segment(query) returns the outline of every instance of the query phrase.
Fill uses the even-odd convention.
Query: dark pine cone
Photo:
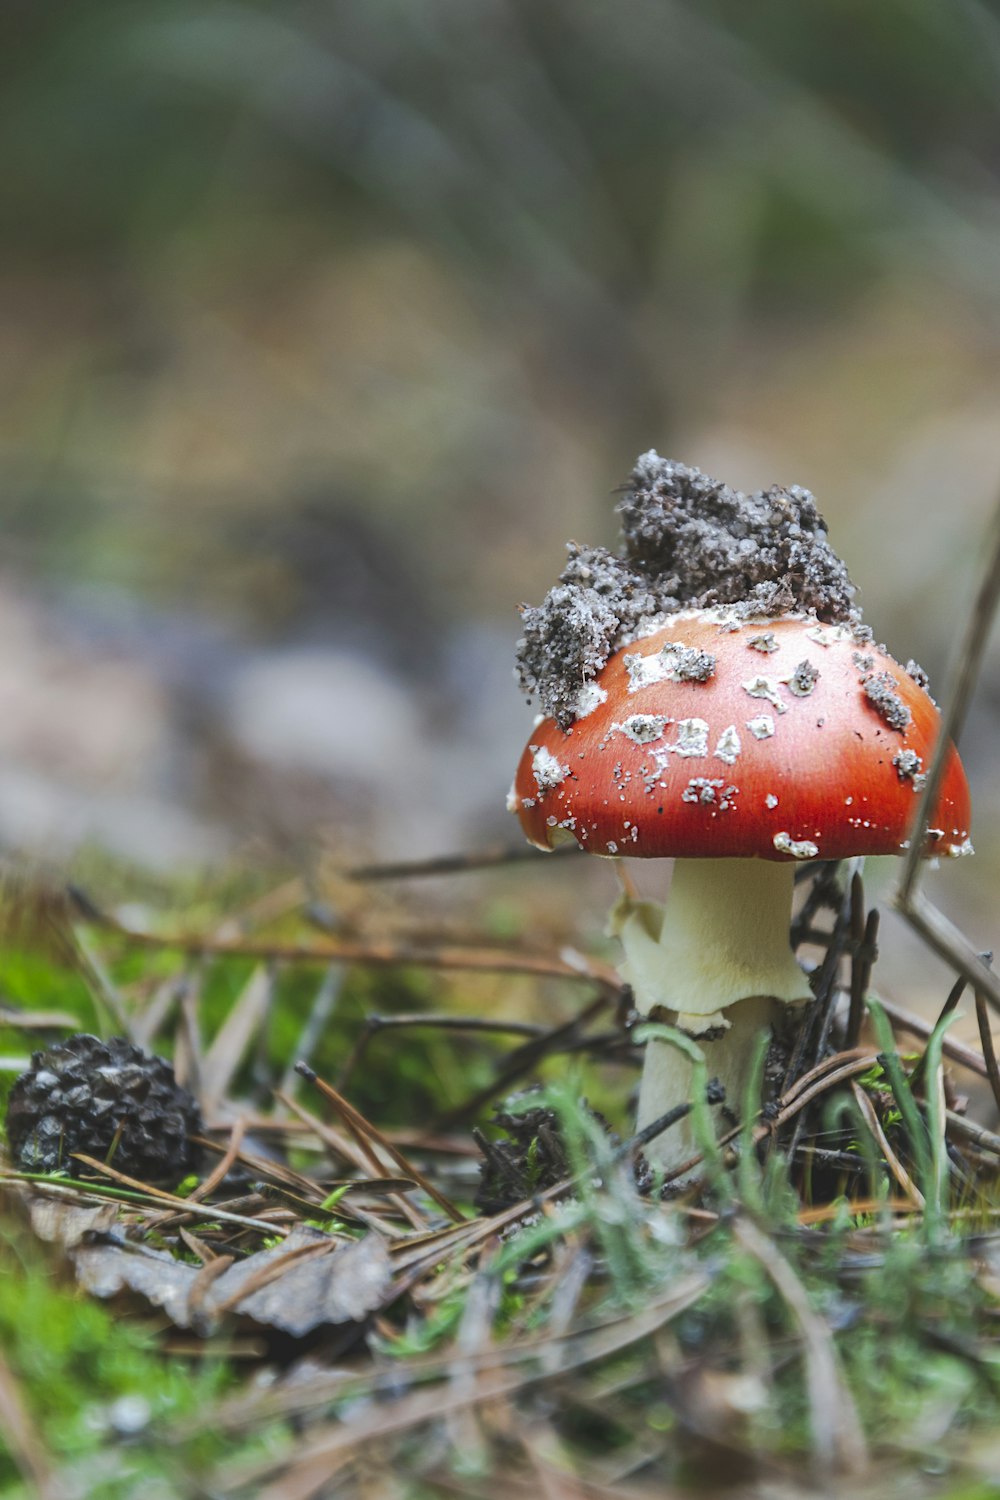
[[[498,1213],[535,1194],[543,1192],[569,1176],[572,1170],[558,1116],[550,1107],[541,1106],[512,1112],[501,1107],[494,1112],[491,1123],[503,1129],[508,1139],[490,1141],[476,1128],[472,1132],[482,1154],[480,1185],[475,1198],[475,1206],[484,1214]],[[603,1116],[581,1100],[584,1109],[617,1145],[617,1140]],[[512,1098],[524,1100],[524,1094]]]
[[[31,1068],[17,1079],[9,1096],[6,1125],[9,1148],[19,1169],[37,1172],[72,1169],[71,1152],[81,1152],[111,1163],[118,1171],[145,1180],[178,1180],[194,1165],[194,1150],[187,1137],[201,1129],[200,1113],[193,1097],[177,1084],[169,1062],[147,1053],[121,1036],[103,1042],[92,1035],[80,1034],[32,1056]]]

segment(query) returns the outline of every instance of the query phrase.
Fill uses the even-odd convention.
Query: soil
[[[617,508],[622,520],[622,543],[618,554],[570,543],[567,565],[540,607],[523,606],[524,635],[517,652],[518,677],[526,694],[540,697],[542,710],[568,729],[578,714],[581,688],[596,676],[615,649],[652,628],[655,621],[680,609],[730,605],[738,616],[772,618],[791,612],[810,613],[823,622],[851,624],[863,641],[865,633],[846,566],[829,545],[825,525],[811,492],[798,486],[772,488],[746,495],[683,464],[664,459],[652,450],[639,458]]]

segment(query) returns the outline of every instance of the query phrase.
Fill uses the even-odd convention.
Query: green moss
[[[162,1354],[152,1328],[136,1317],[122,1318],[113,1308],[75,1291],[59,1272],[54,1257],[42,1254],[36,1241],[8,1225],[0,1234],[0,1349],[50,1458],[58,1463],[78,1465],[103,1475],[101,1492],[110,1498],[130,1492],[133,1479],[167,1475],[181,1468],[193,1469],[216,1456],[218,1445],[207,1429],[179,1449],[167,1449],[158,1437],[166,1424],[190,1417],[225,1391],[233,1377],[224,1357],[192,1361]],[[18,1471],[10,1454],[0,1446],[0,1495],[17,1493]],[[142,1443],[142,1452],[131,1446],[116,1454],[117,1444],[130,1437]],[[109,1470],[101,1462],[114,1454]]]

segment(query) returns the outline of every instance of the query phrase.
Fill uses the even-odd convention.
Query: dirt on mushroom
[[[747,495],[693,468],[661,457],[652,449],[638,459],[617,508],[623,522],[620,554],[570,543],[566,567],[540,606],[523,607],[524,634],[517,651],[517,673],[525,693],[539,697],[543,711],[566,729],[579,714],[581,690],[595,677],[615,650],[679,609],[726,605],[742,618],[771,618],[792,612],[812,614],[820,621],[850,625],[861,642],[869,638],[846,566],[829,545],[825,525],[811,492],[799,486],[773,487]]]

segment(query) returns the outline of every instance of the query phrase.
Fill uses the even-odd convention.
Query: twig
[[[438,1131],[450,1129],[463,1124],[487,1103],[521,1077],[540,1059],[557,1051],[584,1025],[608,1005],[610,998],[607,993],[602,993],[589,1002],[578,1015],[554,1028],[548,1030],[515,1051],[508,1057],[506,1065],[493,1081],[436,1120],[434,1127]],[[620,986],[617,980],[614,987],[616,997]]]
[[[816,941],[822,935],[813,933],[813,921],[818,912],[825,908],[836,910],[840,903],[839,879],[840,861],[820,862],[817,870],[805,865],[795,871],[796,884],[810,878],[812,883],[802,906],[791,925],[791,944],[794,950],[805,940]]]
[[[424,1027],[474,1032],[495,1032],[530,1037],[544,1035],[548,1029],[539,1023],[483,1017],[465,1017],[431,1013],[422,1013],[413,1015],[383,1016],[375,1013],[366,1018],[355,1044],[349,1052],[338,1077],[337,1088],[342,1091],[346,1088],[367,1047],[376,1034],[385,1030],[412,1027]]]
[[[182,1214],[190,1213],[204,1218],[218,1219],[271,1233],[288,1233],[283,1228],[270,1221],[230,1213],[214,1205],[192,1204],[186,1199],[151,1188],[137,1180],[115,1172],[104,1164],[81,1153],[73,1153],[75,1158],[110,1178],[110,1183],[75,1182],[71,1180],[50,1181],[44,1175],[9,1171],[0,1171],[0,1182],[30,1182],[50,1191],[60,1198],[75,1192],[132,1202],[138,1201],[148,1207],[172,1208]],[[128,1187],[119,1189],[119,1183]]]
[[[788,1088],[799,1076],[807,1057],[811,1055],[811,1066],[815,1068],[822,1060],[832,1022],[838,973],[845,942],[850,926],[854,885],[853,880],[841,894],[835,922],[820,968],[813,984],[815,999],[803,1019],[784,1077],[783,1096],[787,1096]],[[804,1115],[796,1119],[788,1146],[789,1157],[794,1158],[804,1126]]]
[[[251,958],[275,962],[333,964],[366,963],[381,966],[421,966],[450,970],[529,974],[544,978],[556,978],[597,983],[608,992],[617,993],[620,983],[612,968],[575,953],[554,957],[547,954],[482,947],[432,946],[382,940],[335,940],[310,944],[225,938],[219,939],[207,934],[169,932],[160,934],[131,928],[90,905],[88,916],[131,944],[203,956]]]
[[[835,920],[820,967],[813,985],[816,1003],[803,1029],[808,1042],[802,1049],[804,1055],[811,1055],[808,1066],[813,1066],[822,1059],[825,1049],[832,1020],[840,962],[844,953],[850,929],[854,879],[861,878],[855,874],[842,892],[836,912]],[[800,1056],[800,1066],[804,1058]]]
[[[950,1110],[945,1115],[948,1131],[972,1143],[981,1149],[995,1156],[1000,1156],[1000,1136]]]
[[[905,1195],[909,1198],[916,1208],[922,1210],[925,1206],[925,1199],[893,1150],[879,1120],[871,1099],[857,1083],[852,1082],[852,1093],[858,1108],[868,1128],[875,1140],[893,1176]]]
[[[986,552],[986,561],[957,654],[957,669],[947,678],[953,685],[942,714],[934,756],[927,773],[895,897],[899,909],[906,915],[915,892],[929,824],[935,808],[951,745],[959,741],[1000,595],[1000,505],[999,501],[991,523]]]
[[[879,997],[879,1002],[895,1028],[904,1031],[925,1041],[929,1039],[934,1025],[921,1017],[916,1016],[884,998]],[[988,1077],[987,1067],[983,1057],[973,1049],[945,1034],[943,1041],[943,1054],[953,1061],[984,1078]]]
[[[614,1152],[613,1160],[620,1160],[631,1154],[636,1150],[644,1147],[688,1115],[694,1106],[687,1100],[648,1124]],[[706,1089],[706,1103],[711,1106],[723,1104],[726,1099],[725,1089],[717,1079],[711,1079]]]
[[[360,1163],[355,1156],[356,1165],[362,1168],[366,1166],[377,1177],[387,1177],[391,1175],[379,1157],[372,1143],[374,1128],[329,1085],[321,1085],[317,1076],[306,1063],[296,1064],[296,1070],[308,1081],[315,1084],[334,1106],[361,1158]],[[416,1207],[403,1194],[392,1194],[391,1200],[413,1229],[424,1229],[426,1221]],[[294,1108],[298,1107],[294,1101],[279,1094],[277,1097]],[[334,1149],[343,1152],[343,1146],[334,1139]]]
[[[786,1096],[782,1096],[770,1110],[757,1112],[760,1122],[752,1130],[753,1145],[773,1136],[779,1129],[797,1116],[820,1095],[868,1070],[874,1058],[874,1051],[857,1048],[855,1053],[843,1053],[827,1059],[808,1074],[802,1076]],[[704,1153],[699,1153],[676,1167],[663,1178],[665,1185],[688,1177],[704,1160]],[[717,1146],[722,1148],[737,1140],[745,1128],[743,1124],[738,1124],[718,1139]]]
[[[582,852],[576,843],[563,844],[550,851],[543,851],[523,841],[515,845],[492,846],[478,851],[463,852],[411,861],[376,863],[353,867],[343,872],[347,879],[358,882],[371,882],[447,875],[523,862],[536,862],[544,858],[561,857],[572,857]]]
[[[1000,977],[988,970],[984,972],[980,955],[960,930],[917,890],[910,897],[903,915],[931,948],[957,971],[963,975],[994,1009],[1000,1011]]]
[[[865,918],[863,880],[858,872],[851,882],[851,924],[853,947],[851,969],[849,1009],[845,1033],[845,1046],[849,1048],[858,1045],[864,1013],[864,1000],[873,967],[878,955],[877,944],[880,915],[877,908],[872,908]]]
[[[412,1177],[442,1210],[457,1223],[467,1222],[464,1214],[413,1165],[399,1149],[344,1098],[337,1090],[320,1078],[308,1064],[300,1061],[296,1066],[298,1072],[320,1092],[334,1107],[349,1130],[356,1135],[360,1145],[364,1136],[374,1141],[386,1152],[406,1176]],[[377,1169],[380,1175],[384,1175],[384,1170],[379,1163]]]
[[[212,1171],[187,1197],[187,1203],[204,1200],[224,1179],[239,1155],[246,1127],[245,1117],[240,1117],[235,1121],[230,1134],[230,1139],[220,1159]]]
[[[983,657],[1000,595],[1000,502],[992,520],[982,575],[963,634],[957,658],[957,669],[950,675],[954,685],[943,713],[934,752],[921,795],[900,880],[894,898],[898,910],[929,946],[968,979],[990,1005],[1000,1010],[1000,980],[990,972],[984,977],[977,970],[977,955],[964,936],[917,888],[921,857],[924,853],[930,820],[934,810],[952,744],[959,739]]]
[[[1000,1074],[989,1021],[988,1007],[982,996],[977,992],[975,999],[977,1020],[986,1070],[996,1107],[1000,1112]]]

